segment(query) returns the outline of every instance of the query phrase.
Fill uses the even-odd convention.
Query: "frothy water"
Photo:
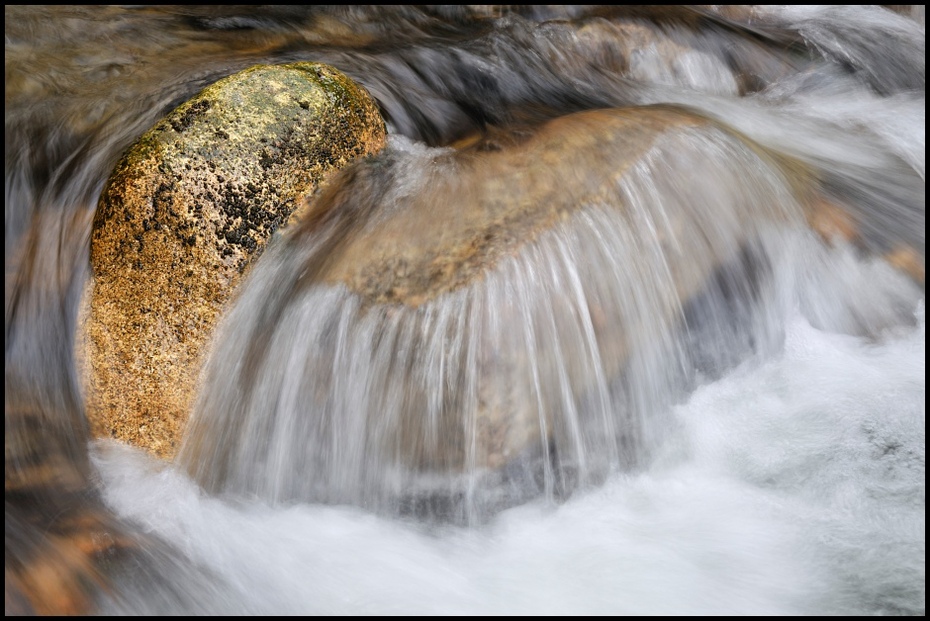
[[[185,476],[129,447],[106,442],[94,446],[94,461],[103,476],[107,500],[119,511],[169,540],[222,579],[233,594],[219,607],[257,613],[376,614],[918,614],[924,608],[925,327],[921,302],[918,325],[891,331],[878,342],[815,328],[798,311],[787,320],[784,350],[769,359],[750,361],[715,382],[705,384],[672,411],[670,432],[649,471],[611,477],[601,486],[555,507],[539,501],[503,512],[481,528],[434,528],[377,517],[359,509],[302,505],[276,509],[262,503],[230,504],[202,494]]]
[[[105,614],[925,614],[925,65],[924,24],[876,7],[679,8],[523,7],[176,8],[106,7],[98,11],[7,8],[6,306],[7,612],[17,611],[15,572],[33,562],[54,586],[56,558],[22,542],[55,540],[58,531],[28,518],[39,515],[95,506],[95,493],[133,536],[136,555],[97,558],[105,577],[91,598]],[[96,199],[119,153],[165,112],[214,80],[252,64],[297,60],[329,62],[365,86],[382,107],[391,135],[380,165],[391,177],[374,198],[359,184],[346,193],[375,207],[334,217],[332,229],[285,231],[268,246],[223,319],[181,457],[171,464],[113,440],[87,440],[73,342],[78,303],[89,274],[87,246]],[[328,282],[322,264],[333,244],[382,226],[453,189],[464,206],[495,199],[480,183],[457,187],[460,140],[481,129],[519,133],[584,110],[655,105],[707,121],[663,132],[621,175],[610,168],[618,161],[558,163],[566,187],[590,174],[605,184],[558,222],[496,262],[473,282],[417,304],[378,305],[347,285]],[[844,220],[815,234],[797,188],[811,186],[833,208],[849,214],[856,235],[843,235]],[[510,412],[499,434],[526,451],[514,456],[482,427],[495,411]],[[83,497],[68,486],[68,473],[95,488]]]

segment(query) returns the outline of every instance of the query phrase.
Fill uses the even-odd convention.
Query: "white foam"
[[[703,386],[673,412],[678,426],[649,470],[619,476],[554,508],[538,502],[506,511],[482,528],[429,530],[411,523],[376,517],[356,508],[305,505],[274,509],[260,503],[230,503],[203,495],[173,468],[158,466],[138,451],[108,441],[94,446],[95,462],[103,477],[107,500],[123,515],[141,522],[234,585],[244,611],[287,614],[832,614],[917,613],[924,607],[924,543],[925,347],[921,301],[918,325],[877,342],[816,329],[800,314],[788,322],[783,353],[759,364],[750,362],[717,381]]]

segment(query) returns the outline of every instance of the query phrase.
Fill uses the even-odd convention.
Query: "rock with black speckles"
[[[223,306],[253,261],[260,255],[274,231],[301,216],[294,212],[331,172],[383,148],[387,130],[375,102],[364,89],[330,66],[308,62],[273,66],[255,66],[216,82],[171,112],[128,150],[115,168],[100,199],[93,226],[91,252],[94,281],[86,299],[82,335],[86,363],[84,373],[88,413],[94,435],[117,438],[145,448],[162,457],[172,457],[192,403],[202,355]]]

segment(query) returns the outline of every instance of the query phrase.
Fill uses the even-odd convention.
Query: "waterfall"
[[[6,612],[165,614],[925,614],[925,552],[925,34],[922,7],[678,7],[548,6],[156,7],[6,7]],[[306,61],[331,64],[369,91],[388,124],[387,148],[336,173],[307,201],[307,218],[275,234],[225,309],[210,346],[178,457],[166,462],[124,442],[89,436],[81,382],[80,307],[92,280],[88,247],[96,202],[119,156],[158,119],[209,84],[249,66]]]

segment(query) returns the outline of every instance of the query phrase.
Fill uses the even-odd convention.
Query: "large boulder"
[[[374,101],[365,90],[338,71],[326,65],[304,62],[278,66],[255,66],[217,82],[171,112],[130,148],[114,169],[100,200],[93,226],[91,249],[93,280],[85,332],[85,380],[88,416],[95,436],[114,436],[168,458],[173,454],[192,403],[202,355],[218,317],[240,279],[277,229],[300,217],[297,208],[331,173],[360,157],[379,151],[386,141],[385,124]]]
[[[358,503],[371,508],[468,498],[470,507],[497,501],[496,493],[517,488],[554,490],[574,477],[599,477],[611,467],[638,461],[646,416],[638,390],[670,391],[664,378],[682,367],[680,338],[692,307],[727,338],[739,336],[728,307],[752,301],[755,269],[747,256],[759,254],[770,230],[803,225],[803,210],[779,163],[726,127],[679,108],[645,107],[582,112],[533,127],[494,134],[461,149],[396,148],[346,169],[313,201],[313,210],[257,268],[228,317],[236,332],[218,335],[202,395],[178,459],[207,490],[259,494],[269,499]]]

